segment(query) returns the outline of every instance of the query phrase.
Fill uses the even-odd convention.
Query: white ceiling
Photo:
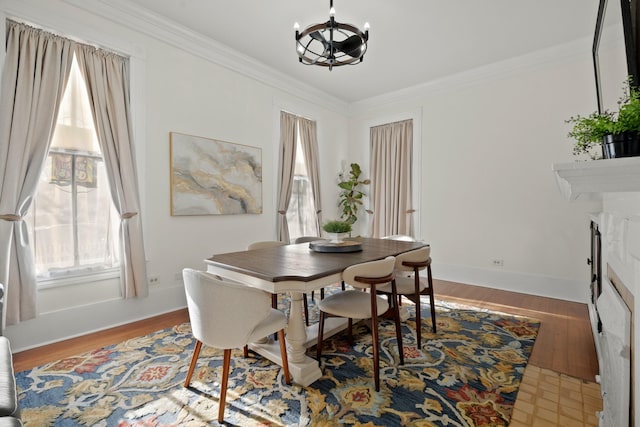
[[[292,78],[310,85],[347,102],[354,102],[434,80],[496,62],[583,38],[590,39],[594,31],[598,0],[335,0],[336,20],[362,28],[365,22],[370,22],[370,38],[368,50],[363,62],[357,65],[334,68],[331,72],[324,67],[308,66],[299,63],[296,55],[293,25],[298,22],[301,28],[328,20],[329,0],[130,0],[142,12],[168,19],[228,46]]]

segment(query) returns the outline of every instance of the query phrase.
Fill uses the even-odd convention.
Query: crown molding
[[[361,114],[381,109],[394,104],[410,102],[416,102],[420,104],[425,97],[446,91],[454,90],[475,85],[484,81],[501,78],[516,74],[524,70],[530,70],[548,63],[556,63],[591,54],[591,38],[583,38],[571,42],[483,66],[403,89],[378,96],[351,103],[349,111],[350,115]]]
[[[60,0],[70,5],[119,24],[190,53],[201,58],[287,93],[341,114],[347,114],[349,103],[292,78],[264,64],[225,45],[156,14],[144,8],[131,3],[126,0]]]

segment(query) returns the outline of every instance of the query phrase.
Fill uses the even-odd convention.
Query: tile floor
[[[599,384],[575,378],[549,370],[530,365],[527,365],[515,404],[510,427],[577,427],[598,426],[596,411],[602,410],[602,403]]]

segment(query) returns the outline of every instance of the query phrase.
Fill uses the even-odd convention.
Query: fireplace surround
[[[589,258],[591,277],[588,285],[589,293],[587,300],[599,362],[599,379],[603,396],[603,411],[599,414],[601,426],[610,426],[614,427],[640,425],[640,416],[638,409],[640,384],[635,380],[639,358],[637,350],[640,342],[640,335],[637,327],[639,315],[636,308],[637,294],[640,290],[640,158],[622,158],[560,164],[554,164],[553,168],[560,191],[568,200],[586,199],[600,201],[598,212],[591,214],[591,253]]]

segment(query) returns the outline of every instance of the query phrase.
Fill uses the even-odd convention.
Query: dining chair
[[[400,241],[414,242],[417,240],[412,237],[407,235],[398,234],[394,234],[396,235],[389,235],[381,237],[381,239],[395,240]]]
[[[353,320],[371,319],[371,327],[373,351],[375,390],[379,391],[380,387],[379,360],[378,317],[391,309],[394,317],[399,354],[400,364],[404,364],[404,359],[400,321],[398,309],[394,271],[395,257],[388,257],[381,260],[362,263],[351,266],[345,269],[342,274],[343,281],[354,288],[328,296],[319,302],[318,306],[320,312],[318,328],[318,338],[316,350],[318,362],[320,360],[322,349],[324,323],[327,316],[348,318],[348,334],[350,343],[353,344],[352,333]],[[388,299],[379,296],[376,291],[378,285],[390,284],[392,297]]]
[[[404,296],[415,303],[417,347],[421,349],[421,331],[422,327],[421,312],[421,295],[427,295],[429,299],[433,333],[436,333],[436,327],[435,306],[432,275],[431,272],[431,250],[430,246],[425,246],[396,256],[395,266],[396,276],[396,291],[397,295]],[[389,284],[385,284],[377,289],[379,293],[392,294],[393,290]],[[427,278],[420,278],[420,271],[427,270]],[[408,275],[400,273],[413,273]]]
[[[291,384],[285,342],[284,329],[287,323],[286,314],[270,307],[269,294],[261,290],[247,286],[238,282],[232,282],[202,271],[186,268],[183,272],[188,311],[193,335],[196,340],[193,354],[185,381],[184,386],[188,388],[195,369],[202,344],[224,350],[219,402],[218,422],[223,423],[231,355],[231,349],[243,348],[245,358],[248,353],[248,343],[255,342],[274,332],[278,333],[285,383]]]

